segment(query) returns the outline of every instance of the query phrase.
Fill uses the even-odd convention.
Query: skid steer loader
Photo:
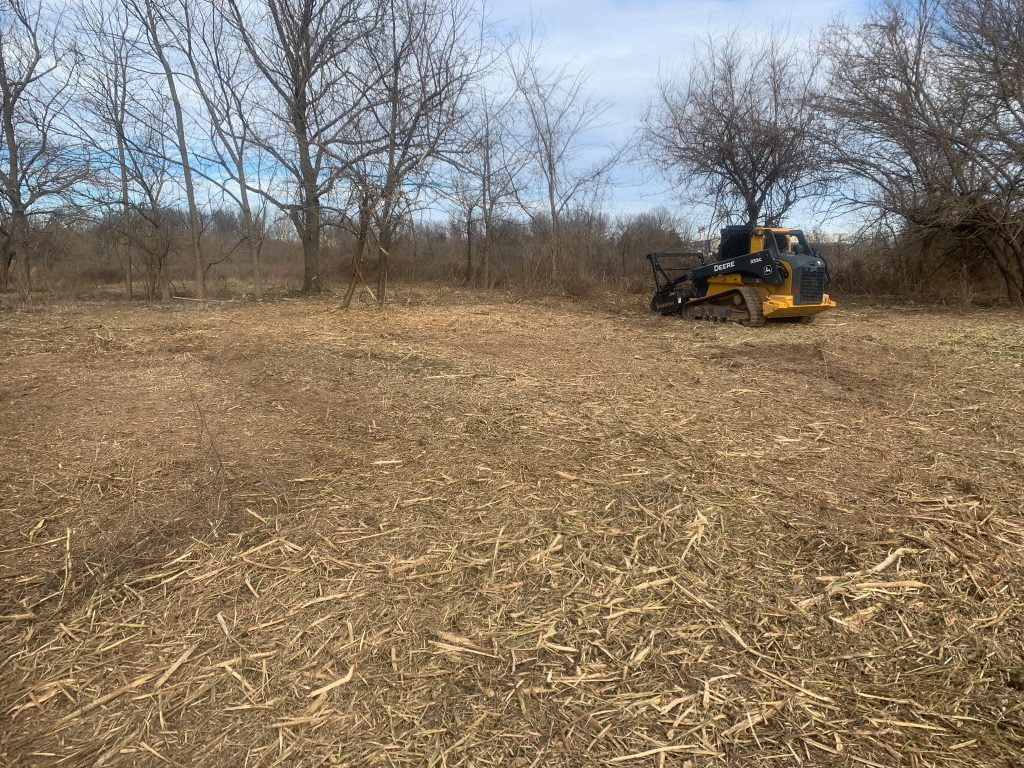
[[[760,326],[771,320],[809,322],[821,312],[837,306],[825,291],[830,279],[827,264],[818,252],[810,247],[801,230],[777,227],[728,226],[724,229],[713,261],[701,253],[651,253],[647,255],[654,275],[656,291],[651,301],[651,310],[665,315],[680,314],[692,319],[737,322],[745,325]]]

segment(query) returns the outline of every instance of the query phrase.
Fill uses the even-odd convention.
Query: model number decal
[[[735,267],[735,261],[731,261],[723,264],[714,264],[714,272],[719,272]]]

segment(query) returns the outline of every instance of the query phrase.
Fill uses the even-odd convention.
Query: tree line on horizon
[[[569,64],[551,67],[536,39],[507,39],[492,29],[478,0],[82,0],[70,5],[43,0],[0,0],[0,291],[13,284],[22,301],[32,296],[32,264],[58,249],[101,252],[115,260],[126,294],[166,300],[186,264],[192,295],[204,300],[211,277],[228,260],[245,263],[252,296],[263,297],[266,272],[277,262],[301,262],[302,291],[319,292],[327,276],[325,254],[339,261],[345,306],[364,290],[383,304],[392,263],[447,258],[453,278],[492,288],[515,260],[524,279],[568,285],[603,258],[603,272],[630,278],[638,252],[682,245],[696,237],[689,220],[662,209],[610,222],[600,209],[612,171],[623,159],[655,166],[684,202],[713,211],[713,223],[778,224],[802,202],[857,215],[884,268],[908,273],[914,263],[998,280],[1005,298],[1024,303],[1024,0],[883,0],[859,20],[834,22],[806,43],[779,33],[709,35],[697,44],[688,71],[661,78],[629,145],[609,146],[596,141],[612,101],[593,94],[585,73]],[[450,223],[417,236],[417,216],[426,208],[447,210]]]

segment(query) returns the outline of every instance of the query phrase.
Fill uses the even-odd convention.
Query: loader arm
[[[689,278],[696,283],[719,275],[738,274],[762,280],[770,285],[780,285],[785,281],[786,276],[781,265],[773,252],[769,250],[764,250],[724,261],[719,261],[696,268],[689,273]]]

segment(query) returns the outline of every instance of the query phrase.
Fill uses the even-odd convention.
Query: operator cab
[[[763,250],[768,250],[779,257],[785,254],[805,255],[809,256],[815,253],[801,230],[779,228],[753,227],[742,225],[729,225],[722,230],[715,261],[726,261]]]
[[[819,304],[823,299],[824,291],[829,281],[827,266],[819,253],[810,246],[802,230],[774,227],[751,227],[743,225],[733,225],[723,228],[715,262],[733,261],[746,255],[766,252],[773,258],[788,279],[791,274],[791,288],[795,304]]]

